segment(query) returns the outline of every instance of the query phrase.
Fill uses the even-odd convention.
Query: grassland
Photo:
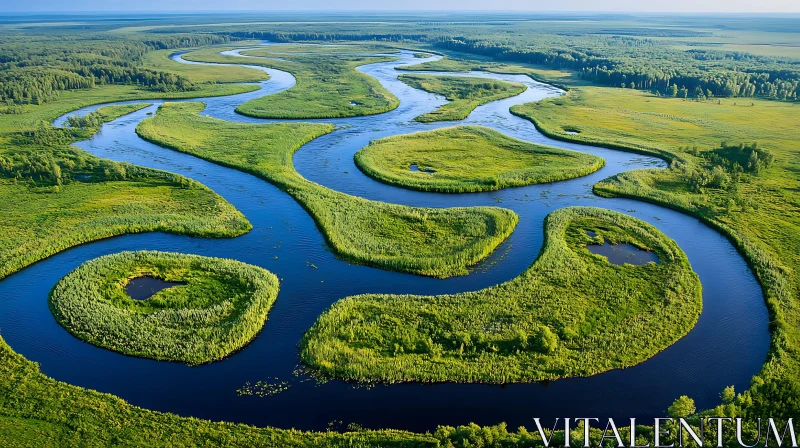
[[[249,82],[257,82],[270,78],[265,72],[251,68],[238,66],[208,65],[191,65],[173,61],[170,57],[176,50],[158,50],[146,53],[142,58],[142,62],[145,67],[156,71],[170,73],[188,78],[192,83],[203,84]]]
[[[415,75],[401,75],[398,79],[412,87],[445,96],[450,102],[442,106],[435,111],[416,117],[415,121],[427,123],[432,122],[461,120],[467,117],[477,106],[498,100],[518,95],[525,91],[526,87],[522,84],[482,78],[454,76]]]
[[[4,146],[0,156],[0,207],[4,212],[0,227],[0,278],[67,248],[83,243],[126,233],[161,231],[209,237],[234,237],[252,229],[245,218],[226,201],[199,183],[173,174],[95,158],[67,146],[72,140],[90,137],[100,124],[136,110],[143,105],[105,106],[79,122],[85,126],[68,129],[51,128],[46,123],[24,126],[22,121],[18,126],[25,131],[5,132],[2,137],[17,145]],[[58,103],[48,103],[43,109],[57,109]],[[37,110],[30,115],[36,116],[43,111]],[[2,117],[19,118],[7,115]]]
[[[394,447],[439,447],[436,439],[430,435],[391,430],[348,432],[309,432],[271,428],[257,428],[246,425],[217,422],[152,411],[133,406],[114,396],[85,389],[54,380],[42,374],[37,364],[26,360],[11,349],[4,341],[0,340],[0,446],[42,448],[115,446],[120,447],[194,447],[203,446],[226,447],[359,447],[364,448],[377,446]]]
[[[513,231],[518,219],[517,215],[509,210],[493,207],[453,208],[445,209],[408,207],[363,199],[331,190],[309,181],[298,174],[292,165],[292,154],[303,144],[334,129],[328,124],[286,123],[258,125],[233,123],[197,115],[205,107],[200,103],[166,103],[155,116],[142,122],[137,129],[139,136],[155,143],[254,174],[274,184],[295,198],[314,218],[320,230],[337,255],[346,260],[387,269],[438,277],[468,274],[467,267],[486,257]],[[229,142],[237,142],[233,148]]]
[[[250,342],[261,329],[278,292],[278,279],[268,271],[239,261],[163,252],[143,251],[107,255],[84,263],[57,283],[50,295],[49,303],[56,320],[75,337],[95,345],[129,355],[160,360],[176,361],[194,365],[220,360]],[[159,291],[145,300],[134,300],[126,294],[125,288],[130,280],[145,276],[182,284]]]
[[[291,88],[276,94],[252,100],[237,107],[236,111],[240,114],[261,118],[293,119],[316,118],[336,118],[378,114],[392,110],[399,105],[398,99],[380,85],[378,81],[356,70],[356,66],[392,60],[390,56],[366,56],[348,53],[354,50],[345,47],[303,46],[304,51],[286,51],[298,45],[284,47],[279,45],[242,53],[259,57],[245,59],[234,56],[220,55],[218,49],[209,50],[205,49],[187,53],[184,58],[192,61],[259,65],[289,72],[296,78],[296,84]]]
[[[601,168],[604,164],[603,159],[592,155],[542,146],[508,137],[488,128],[472,126],[462,126],[389,137],[374,141],[355,154],[355,163],[364,173],[377,180],[394,185],[417,190],[455,193],[498,190],[504,188],[559,181],[589,174]],[[410,165],[417,165],[419,171],[410,171]]]
[[[660,97],[637,91],[586,86],[576,82],[568,96],[515,107],[512,112],[531,119],[542,132],[555,138],[658,155],[672,161],[670,170],[639,170],[620,174],[596,185],[594,190],[602,195],[631,197],[665,205],[696,216],[729,237],[744,255],[762,285],[771,316],[772,347],[764,368],[753,380],[751,388],[743,394],[739,416],[789,416],[800,400],[800,385],[795,372],[800,371],[800,315],[797,307],[800,285],[800,166],[795,136],[800,134],[800,107],[791,103],[754,99],[730,99],[695,101]],[[774,164],[758,173],[741,173],[715,167],[712,155],[724,140],[730,144],[753,143],[774,154]],[[577,135],[566,134],[565,129],[580,131]]]
[[[545,222],[545,242],[538,260],[526,271],[514,280],[476,292],[438,296],[361,295],[340,300],[323,314],[305,336],[301,344],[302,361],[324,376],[369,382],[444,381],[500,383],[546,380],[587,375],[638,364],[675,342],[693,327],[702,309],[701,285],[680,248],[654,227],[625,215],[597,208],[573,207],[552,212]],[[656,252],[661,262],[638,266],[609,264],[605,258],[591,254],[584,246],[599,242],[628,243]],[[594,238],[587,235],[588,230],[598,233]]]

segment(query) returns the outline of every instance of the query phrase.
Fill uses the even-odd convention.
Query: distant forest
[[[146,52],[159,49],[195,47],[247,39],[263,39],[279,42],[307,40],[367,40],[424,45],[434,49],[456,51],[507,62],[528,63],[575,71],[583,79],[602,85],[653,91],[666,96],[703,99],[711,97],[759,97],[792,101],[797,100],[800,81],[800,59],[752,54],[746,52],[707,48],[721,45],[708,41],[716,34],[771,30],[778,40],[785,34],[797,32],[792,23],[778,18],[746,21],[722,20],[715,25],[700,19],[674,18],[653,24],[644,22],[589,21],[584,25],[577,16],[572,24],[567,20],[430,21],[411,19],[396,21],[309,23],[287,21],[231,25],[212,25],[144,27],[123,32],[86,26],[18,26],[0,32],[0,100],[6,104],[5,113],[13,113],[17,104],[40,104],[49,100],[62,90],[87,88],[108,83],[132,84],[156,91],[184,91],[198,88],[185,77],[145,68],[140,60]],[[134,21],[120,26],[144,24]]]
[[[105,34],[89,34],[55,33],[40,35],[0,33],[0,100],[8,106],[19,104],[42,104],[64,90],[89,88],[105,84],[136,84],[155,91],[181,91],[197,89],[186,78],[141,67],[140,59],[146,52],[161,49],[192,47],[229,42],[230,36],[207,34],[188,35],[115,37]],[[14,113],[13,107],[5,111]]]
[[[415,33],[292,32],[254,31],[232,31],[231,36],[242,38],[254,38],[285,42],[300,40],[368,40],[400,42],[413,41],[430,43],[433,47],[491,57],[499,61],[536,64],[577,71],[583,79],[604,85],[655,91],[665,95],[687,97],[764,97],[783,100],[797,100],[800,81],[800,60],[756,55],[744,52],[698,49],[683,51],[674,49],[662,42],[646,38],[617,35],[570,35],[533,32],[510,39],[504,34],[476,35],[470,32],[471,37],[448,35],[441,32]],[[684,36],[686,31],[679,31],[677,35]],[[449,31],[445,25],[441,31]]]

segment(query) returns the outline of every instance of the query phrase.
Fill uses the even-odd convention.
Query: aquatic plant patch
[[[589,154],[547,147],[515,139],[488,128],[473,126],[463,126],[389,137],[373,141],[354,155],[355,163],[364,173],[377,180],[394,185],[417,190],[455,193],[485,191],[565,180],[589,174],[601,168],[605,163],[603,159]]]
[[[77,338],[98,346],[129,355],[161,360],[176,361],[194,365],[222,359],[249,343],[261,329],[278,294],[278,279],[267,270],[233,260],[151,251],[140,251],[107,255],[84,263],[57,283],[49,297],[50,308],[59,324]],[[144,300],[135,300],[126,293],[126,284],[139,277],[150,277],[179,284],[161,290]]]

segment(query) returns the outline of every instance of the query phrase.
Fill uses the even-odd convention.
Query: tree
[[[717,165],[713,167],[711,174],[711,179],[709,183],[710,187],[721,188],[726,188],[730,181],[730,177],[723,167]]]
[[[668,416],[674,418],[684,418],[690,416],[696,412],[696,408],[694,400],[684,395],[675,400],[672,405],[668,408],[667,413]]]
[[[558,336],[552,332],[549,327],[544,326],[544,327],[539,328],[535,334],[534,348],[538,351],[549,354],[555,351],[558,345]]]
[[[732,403],[736,398],[735,389],[734,391],[734,386],[728,386],[722,391],[721,396],[723,403],[728,404]]]

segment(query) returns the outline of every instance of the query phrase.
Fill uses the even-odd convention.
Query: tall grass
[[[514,107],[512,112],[530,119],[545,133],[561,139],[659,155],[675,162],[670,170],[639,170],[620,174],[597,184],[594,189],[600,195],[630,197],[671,207],[697,217],[726,235],[745,257],[761,284],[771,316],[772,346],[763,369],[753,379],[750,389],[742,393],[739,415],[754,417],[789,417],[800,401],[800,354],[800,312],[797,305],[800,288],[800,215],[796,212],[800,199],[800,162],[795,137],[800,131],[800,109],[790,104],[767,100],[731,98],[711,101],[687,101],[675,98],[664,98],[637,91],[580,85],[576,83],[567,96]],[[692,188],[690,170],[707,170],[712,158],[704,156],[718,149],[723,141],[731,144],[754,143],[775,155],[775,162],[757,175],[731,173],[734,180],[725,188]],[[566,134],[565,129],[580,131],[577,135]]]
[[[510,210],[494,207],[449,208],[444,209],[411,207],[372,201],[334,191],[307,180],[296,172],[292,163],[292,155],[303,144],[334,129],[331,124],[283,123],[258,125],[227,122],[197,115],[205,106],[200,103],[168,103],[163,105],[155,116],[140,123],[136,132],[144,139],[224,165],[252,173],[274,184],[292,196],[311,214],[323,234],[338,256],[349,261],[366,264],[386,269],[438,277],[468,274],[467,267],[488,256],[513,230],[518,220],[517,215]]]
[[[324,376],[370,382],[471,382],[502,383],[532,381],[591,375],[640,363],[677,341],[694,326],[702,310],[701,285],[680,247],[651,225],[626,215],[598,208],[574,207],[554,211],[546,218],[544,247],[538,259],[527,271],[509,282],[474,292],[437,296],[383,295],[373,294],[344,298],[319,317],[300,343],[303,362]],[[656,252],[661,262],[639,266],[610,264],[604,257],[592,254],[584,246],[601,241],[632,244]],[[596,237],[587,236],[589,229],[597,233]]]
[[[411,87],[445,96],[450,102],[442,106],[435,111],[416,117],[415,121],[426,123],[440,121],[451,121],[465,119],[477,106],[498,100],[518,95],[527,90],[523,84],[491,79],[455,76],[418,75],[402,75],[397,78]]]
[[[601,168],[605,163],[603,159],[589,154],[552,148],[515,139],[488,128],[473,126],[463,126],[389,137],[373,141],[354,155],[355,163],[364,173],[377,180],[394,185],[417,190],[455,193],[498,190],[505,188],[565,180],[589,174]],[[408,168],[415,163],[421,171],[412,171]]]
[[[330,54],[331,50],[317,46],[308,46],[306,51],[314,54],[302,52],[284,52],[280,50],[281,46],[271,46],[266,49],[250,51],[243,53],[260,57],[244,59],[240,57],[221,55],[218,50],[200,50],[186,54],[184,58],[192,61],[259,65],[286,71],[295,76],[296,84],[288,90],[246,102],[236,108],[236,113],[261,118],[293,119],[312,118],[335,118],[379,114],[395,109],[399,104],[398,98],[383,88],[377,80],[356,70],[356,66],[393,60],[391,57],[344,54]]]
[[[23,131],[5,133],[18,143],[0,153],[0,210],[4,211],[0,226],[0,279],[35,262],[73,246],[95,240],[128,233],[159,231],[207,237],[233,237],[248,232],[252,227],[242,214],[222,198],[201,184],[179,175],[96,158],[66,145],[77,139],[87,138],[97,131],[100,125],[145,106],[141,104],[102,107],[85,117],[71,120],[73,129],[58,129],[42,123],[37,127],[27,123],[19,124]],[[42,107],[46,110],[59,108],[58,101]]]
[[[165,252],[143,251],[108,255],[86,262],[59,281],[50,294],[49,303],[56,320],[75,337],[95,345],[129,355],[161,360],[178,361],[194,365],[219,360],[249,343],[261,329],[278,292],[278,278],[262,268],[231,260]],[[154,277],[165,281],[186,283],[162,290],[146,300],[139,301],[126,296],[125,287],[130,280],[144,276]]]
[[[174,61],[170,57],[176,50],[169,49],[148,52],[142,58],[142,63],[144,67],[157,71],[170,73],[188,78],[191,82],[199,84],[208,83],[222,83],[255,82],[269,79],[269,75],[262,71],[246,67],[214,65],[191,65]]]

